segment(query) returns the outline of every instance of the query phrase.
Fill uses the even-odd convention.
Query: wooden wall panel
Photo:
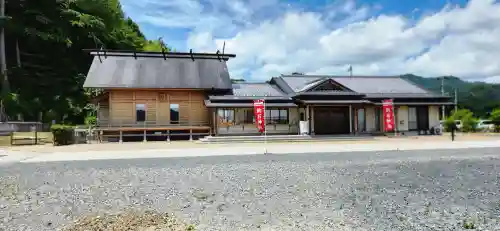
[[[167,102],[159,102],[157,112],[158,110],[157,116],[158,114],[157,121],[160,124],[168,124],[170,120],[170,105],[167,100]]]
[[[151,122],[156,122],[157,118],[156,116],[157,110],[156,101],[147,101],[146,104],[146,121]]]
[[[135,100],[148,101],[156,101],[156,100],[158,93],[159,92],[149,91],[136,91],[135,94]]]
[[[195,122],[209,122],[208,114],[209,114],[207,109],[205,106],[203,101],[191,101],[190,110],[191,120]]]
[[[190,114],[189,101],[181,101],[183,102],[179,102],[179,118],[182,124],[182,122],[184,122],[193,121],[189,119],[191,118]],[[171,102],[176,102],[174,101],[173,101]]]
[[[146,104],[146,120],[150,123],[162,124],[165,125],[170,123],[170,104],[179,104],[180,124],[197,123],[202,122],[208,124],[210,120],[208,110],[205,106],[204,101],[206,97],[203,91],[175,90],[111,90],[110,95],[110,120],[115,123],[135,123],[135,104]]]
[[[110,101],[113,102],[119,101],[121,102],[125,101],[126,103],[127,101],[130,102],[133,100],[133,92],[127,91],[111,91],[110,94]]]
[[[112,102],[110,109],[110,119],[112,123],[124,124],[133,123],[135,120],[135,109],[134,105],[129,102]]]

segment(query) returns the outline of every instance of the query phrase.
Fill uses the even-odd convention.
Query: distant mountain
[[[460,108],[467,108],[474,112],[476,116],[485,117],[495,108],[500,108],[500,84],[492,84],[481,82],[470,82],[464,81],[457,77],[453,76],[447,76],[427,78],[410,74],[402,75],[402,77],[426,89],[440,94],[441,90],[441,78],[445,77],[444,84],[445,93],[453,98],[455,89],[457,89],[458,94],[458,104]]]

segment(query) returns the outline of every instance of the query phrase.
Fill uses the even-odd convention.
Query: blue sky
[[[196,51],[214,52],[226,42],[226,51],[237,55],[236,59],[229,61],[228,65],[233,78],[244,78],[257,81],[264,80],[276,75],[297,71],[313,74],[346,74],[346,68],[351,64],[356,75],[385,75],[411,73],[427,76],[456,75],[468,80],[483,80],[491,82],[500,82],[500,62],[496,61],[500,55],[500,32],[500,3],[495,0],[366,0],[362,1],[352,0],[296,0],[292,1],[264,0],[122,0],[122,5],[126,14],[136,21],[149,39],[163,38],[166,43],[180,51],[192,49]]]

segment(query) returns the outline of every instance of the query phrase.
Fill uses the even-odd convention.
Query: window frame
[[[410,131],[414,131],[418,130],[418,116],[417,107],[408,107],[408,130]],[[411,117],[415,116],[414,117],[414,118]],[[415,120],[412,120],[413,119]]]
[[[170,124],[180,124],[180,105],[176,103],[172,104],[169,104],[169,116]],[[172,113],[175,112],[177,113],[177,120],[172,120]],[[172,108],[173,105],[177,105],[177,107],[176,108]],[[175,110],[176,109],[178,110]]]
[[[244,112],[243,123],[246,124],[254,124],[255,122],[255,116],[254,109],[252,108],[248,109],[245,109]]]
[[[136,103],[135,106],[135,119],[136,123],[142,123],[146,122],[147,118],[147,109],[146,104],[142,103]],[[142,117],[142,119],[141,121],[139,117]],[[141,105],[142,105],[142,107],[138,107]],[[142,114],[139,114],[140,113]]]
[[[287,108],[274,108],[270,109],[266,109],[265,114],[266,125],[267,124],[289,124],[289,109]],[[273,111],[278,113],[278,115],[274,117],[278,119],[275,119],[271,116]],[[284,115],[282,117],[282,112],[284,111],[286,115]]]
[[[235,117],[236,113],[234,108],[218,108],[217,115],[219,124],[234,124],[235,122]],[[232,117],[231,120],[229,119],[230,115],[231,114]],[[229,113],[227,112],[232,112],[232,115],[231,113]],[[222,115],[221,113],[222,111]]]

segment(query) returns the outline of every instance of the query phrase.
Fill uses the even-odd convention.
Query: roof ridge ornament
[[[217,57],[220,62],[222,61],[220,56],[220,52],[218,49],[216,52]]]
[[[104,50],[102,45],[100,49],[101,50],[102,50],[104,54],[105,59],[107,59],[107,54],[105,48]]]
[[[162,37],[159,37],[159,42],[161,49],[161,50],[164,60],[166,60],[165,47],[165,45],[162,39]]]
[[[94,43],[96,47],[97,50],[98,45],[98,41],[94,33],[90,32],[92,33],[90,34],[93,39]],[[97,53],[100,63],[102,63],[102,61],[99,51]],[[101,45],[100,50],[103,50],[103,45],[101,42]]]
[[[192,49],[190,49],[190,53],[189,51],[192,61],[195,61],[193,54]]]

